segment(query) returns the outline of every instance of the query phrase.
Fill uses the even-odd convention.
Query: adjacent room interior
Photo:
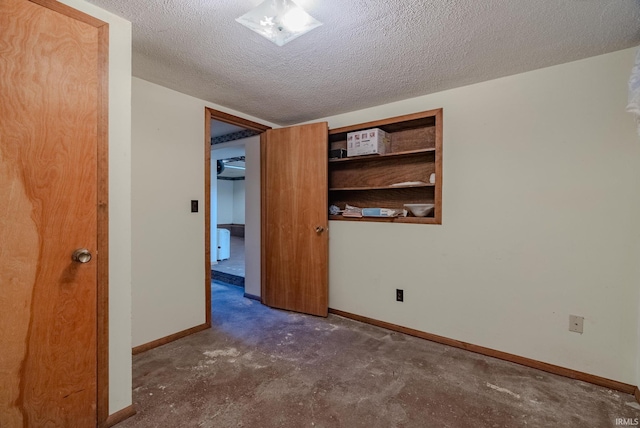
[[[241,287],[245,296],[260,300],[260,219],[260,132],[212,118],[209,129],[210,137],[210,198],[211,204],[209,212],[210,222],[211,276],[212,280]]]
[[[223,122],[212,120],[211,127],[211,188],[211,221],[212,239],[211,263],[212,279],[229,284],[240,286],[244,288],[245,274],[245,210],[259,209],[259,207],[246,207],[245,195],[246,163],[246,152],[243,140],[256,134],[253,131]]]

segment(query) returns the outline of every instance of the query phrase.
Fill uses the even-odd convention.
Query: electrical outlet
[[[403,302],[403,290],[401,289],[396,289],[396,301]]]
[[[574,315],[570,315],[569,318],[569,331],[578,333],[582,334],[583,332],[584,317]]]

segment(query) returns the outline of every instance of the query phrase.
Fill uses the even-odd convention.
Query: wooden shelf
[[[396,132],[407,129],[421,128],[436,125],[436,118],[442,113],[442,109],[437,109],[428,111],[374,121],[332,129],[329,130],[330,141],[334,138],[340,138],[341,135],[350,132],[377,127],[382,129],[386,132]]]
[[[358,156],[336,159],[329,159],[329,163],[340,162],[353,162],[364,161],[379,160],[383,158],[393,157],[397,157],[412,156],[428,154],[435,154],[436,150],[435,148],[424,148],[426,149],[421,149],[392,153]]]
[[[434,203],[432,217],[366,217],[358,218],[338,216],[330,216],[329,220],[421,224],[442,224],[442,109],[429,111],[338,128],[329,131],[329,150],[347,149],[349,132],[360,131],[372,128],[380,128],[388,134],[389,139],[385,143],[386,153],[333,159],[328,160],[329,189],[328,194],[329,204],[343,209],[348,205],[360,207],[376,207],[398,209],[409,203]],[[390,185],[390,183],[419,183],[421,184]],[[433,175],[435,175],[435,183],[429,183]]]
[[[350,221],[377,222],[396,223],[419,224],[439,224],[434,217],[345,217],[341,215],[329,215],[329,220],[338,221]]]
[[[329,188],[329,191],[357,191],[380,190],[398,189],[415,188],[433,187],[436,185],[432,183],[422,183],[424,184],[403,185],[381,186],[371,186],[367,187],[363,186],[355,187],[333,188]]]

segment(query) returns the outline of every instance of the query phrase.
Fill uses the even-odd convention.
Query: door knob
[[[315,230],[317,233],[321,233],[325,230],[324,227],[320,226],[316,226],[315,229]]]
[[[91,260],[92,256],[89,250],[85,248],[79,248],[74,251],[72,255],[72,260],[79,263],[87,263]]]

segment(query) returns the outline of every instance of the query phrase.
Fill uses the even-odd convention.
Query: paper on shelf
[[[391,184],[391,186],[412,186],[423,185],[428,184],[422,181],[407,181],[409,182],[404,182]]]

